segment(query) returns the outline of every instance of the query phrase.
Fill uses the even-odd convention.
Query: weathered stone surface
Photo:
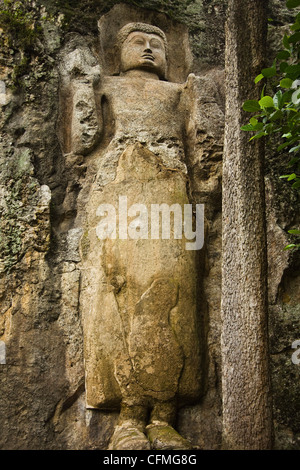
[[[200,372],[199,353],[197,334],[196,286],[199,281],[196,269],[195,253],[184,249],[186,240],[150,240],[150,219],[147,239],[140,238],[125,240],[106,240],[101,243],[97,238],[97,225],[100,219],[97,215],[97,208],[108,201],[118,210],[120,197],[126,196],[128,208],[136,204],[143,204],[151,215],[151,204],[181,204],[189,204],[186,192],[186,180],[178,170],[167,169],[153,153],[136,144],[124,151],[119,160],[116,178],[101,191],[95,189],[87,206],[88,222],[85,228],[87,234],[83,239],[84,244],[88,243],[89,249],[83,252],[83,272],[82,297],[85,336],[87,347],[85,363],[87,371],[87,404],[96,407],[112,405],[126,393],[126,401],[145,399],[143,395],[164,401],[174,398],[179,384],[179,400],[185,401],[198,395],[200,386],[198,376]],[[115,397],[113,392],[117,387],[116,379],[121,390]],[[105,358],[102,366],[100,357]],[[127,345],[124,351],[124,339]]]
[[[195,139],[195,117],[193,95],[196,88],[192,77],[184,84],[175,84],[157,80],[164,75],[165,46],[157,33],[136,22],[137,33],[130,27],[121,49],[121,77],[101,77],[96,85],[95,108],[101,104],[99,126],[103,127],[103,144],[92,153],[91,159],[98,170],[89,196],[83,191],[84,205],[79,195],[79,207],[83,208],[85,214],[79,213],[79,220],[85,220],[81,247],[83,280],[81,290],[81,300],[84,332],[87,406],[97,408],[113,408],[125,403],[127,407],[140,406],[152,409],[152,419],[158,419],[155,414],[158,403],[160,411],[173,402],[174,414],[176,401],[180,406],[200,399],[201,377],[200,334],[197,317],[201,308],[197,291],[200,287],[201,265],[197,263],[198,253],[187,249],[181,235],[172,237],[178,227],[174,224],[171,239],[160,240],[159,235],[152,237],[153,225],[142,223],[137,233],[133,220],[128,226],[130,241],[127,234],[127,207],[143,208],[152,215],[152,205],[178,206],[182,217],[184,206],[189,202],[185,160],[193,155]],[[102,237],[103,228],[98,216],[104,216],[102,207],[108,210],[108,200],[114,210],[119,206],[118,225],[110,227],[113,237],[99,241]],[[125,236],[121,220],[124,216],[120,201],[126,198],[125,216],[126,220]],[[118,445],[119,440],[114,433],[113,445]],[[151,344],[149,340],[152,331],[155,335]],[[141,59],[144,48],[148,55]],[[121,435],[123,425],[121,408]],[[189,153],[185,158],[185,147]],[[178,228],[182,230],[182,219]]]
[[[103,72],[107,75],[119,74],[120,64],[120,53],[116,44],[116,37],[119,30],[123,26],[129,23],[136,22],[154,24],[166,33],[168,45],[168,58],[167,79],[171,82],[184,82],[191,69],[192,63],[192,56],[189,44],[188,30],[183,24],[172,22],[163,14],[159,14],[155,11],[141,10],[123,4],[115,6],[108,14],[102,16],[98,23],[100,43],[99,51],[99,55],[103,68]],[[178,37],[182,38],[180,49],[178,46]]]
[[[158,450],[188,450],[193,449],[191,445],[187,440],[182,438],[172,427],[165,425],[161,424],[157,425],[154,424],[147,426],[147,435],[153,449]]]
[[[58,99],[58,90],[63,88],[59,78],[62,63],[72,51],[86,51],[92,68],[96,57],[103,68],[98,37],[98,20],[119,1],[86,0],[72,2],[45,0],[20,2],[29,14],[26,18],[26,34],[33,31],[34,24],[42,25],[40,32],[34,36],[24,64],[24,46],[29,37],[21,38],[19,31],[1,23],[0,38],[1,44],[0,79],[6,84],[0,88],[2,112],[0,116],[1,126],[1,222],[4,235],[9,242],[1,252],[2,263],[9,269],[2,273],[0,287],[1,305],[0,338],[6,345],[6,364],[0,364],[1,401],[0,416],[1,428],[0,445],[1,449],[106,449],[119,413],[85,409],[82,331],[78,297],[79,289],[78,250],[81,223],[78,216],[78,193],[96,168],[85,173],[92,160],[79,154],[68,154],[61,139]],[[184,31],[184,27],[176,25],[176,19],[187,27],[193,56],[193,72],[202,75],[195,80],[199,84],[206,117],[195,137],[196,152],[188,165],[193,201],[205,204],[207,224],[203,294],[206,306],[200,319],[206,337],[204,395],[200,404],[181,408],[177,421],[177,429],[195,445],[205,449],[219,449],[221,441],[221,399],[220,344],[221,174],[222,140],[218,124],[213,127],[210,120],[217,111],[209,111],[215,100],[220,104],[224,98],[221,88],[224,51],[224,24],[227,2],[223,0],[189,1],[142,0],[139,5],[148,9],[143,18],[150,12],[156,25],[168,25],[168,31]],[[287,229],[296,227],[297,220],[291,208],[297,208],[297,199],[279,177],[285,167],[277,168],[275,158],[269,156],[267,193],[269,205],[270,267],[269,283],[271,290],[270,327],[276,426],[276,446],[282,448],[297,448],[299,429],[297,414],[297,385],[299,366],[291,362],[291,343],[298,338],[297,306],[299,302],[293,272],[298,270],[296,257],[290,252],[282,252]],[[286,11],[283,0],[271,0],[270,5],[270,42],[272,55],[279,44],[280,31],[292,12]],[[36,213],[37,195],[42,184],[51,189],[51,206],[40,215]],[[21,180],[18,174],[19,162],[23,162]],[[82,76],[78,80],[93,80],[92,75]],[[76,72],[71,81],[76,89]],[[169,14],[169,19],[164,21],[162,13]],[[135,2],[122,2],[133,8]]]
[[[151,448],[150,443],[145,434],[142,426],[133,426],[132,422],[128,422],[124,421],[121,425],[117,425],[115,429],[108,448],[110,450],[150,450]]]
[[[83,358],[81,321],[79,315],[78,292],[78,263],[79,259],[78,242],[81,234],[83,208],[92,176],[97,169],[92,160],[68,152],[65,141],[59,137],[64,156],[60,156],[57,142],[53,141],[55,127],[58,131],[58,135],[62,136],[60,126],[54,126],[58,109],[52,106],[42,134],[38,125],[40,105],[36,100],[33,106],[28,104],[24,116],[30,116],[25,132],[18,137],[18,142],[33,143],[35,150],[34,157],[36,172],[41,182],[49,184],[52,195],[52,232],[50,250],[41,263],[39,279],[40,291],[35,287],[39,301],[31,302],[32,323],[45,329],[45,338],[51,338],[53,334],[52,328],[46,326],[50,323],[58,326],[59,335],[63,338],[61,360],[57,365],[54,356],[49,356],[49,365],[60,377],[64,377],[61,390],[58,386],[58,395],[53,394],[49,400],[50,411],[43,433],[39,432],[40,441],[27,439],[28,433],[24,433],[24,439],[21,443],[17,437],[3,444],[4,447],[73,448],[106,448],[116,417],[114,413],[107,414],[94,410],[82,411]],[[210,178],[207,168],[208,155],[217,155],[214,165],[219,168],[220,149],[213,145],[213,135],[207,114],[205,124],[201,125],[204,132],[195,136],[195,143],[201,151],[201,158],[206,169],[206,178]],[[172,141],[160,141],[159,153],[164,156],[166,166],[173,165],[181,171],[187,171],[182,163],[183,148]],[[95,63],[93,55],[87,50],[85,40],[75,33],[62,51],[68,64],[73,51],[85,60],[93,67]],[[52,78],[44,89],[43,100],[50,102],[56,95],[57,73],[54,68]],[[108,159],[103,181],[97,183],[102,185],[110,181],[116,166],[116,160]],[[211,80],[205,79],[203,84],[199,82],[202,93],[202,105],[207,107],[207,113],[215,96],[205,98],[205,86],[211,87]],[[41,423],[45,422],[43,415],[33,413],[29,418],[29,422],[34,423],[36,419]],[[77,80],[88,80],[92,83],[91,75],[81,77],[79,69]],[[82,189],[81,198],[78,205],[77,197],[83,181],[87,189]],[[202,199],[197,195],[194,183],[194,202],[202,203]],[[188,94],[194,95],[193,89],[195,85],[191,79]],[[92,51],[96,51],[89,35],[87,43]],[[71,75],[75,90],[77,85],[76,72]],[[18,128],[17,120],[12,118],[11,129]],[[24,396],[25,406],[31,407],[29,396]],[[43,402],[49,396],[43,391],[39,402]],[[123,143],[119,142],[118,155],[125,149]],[[33,93],[32,84],[28,80],[28,93]],[[203,150],[202,142],[207,142],[207,155]],[[65,90],[65,80],[63,76],[60,90]],[[156,153],[155,142],[148,147]],[[39,383],[47,385],[47,376]],[[220,189],[219,183],[214,185],[217,193]],[[219,304],[215,294],[212,303]],[[61,94],[60,103],[64,101],[65,95]],[[74,217],[78,213],[76,224],[74,228]],[[29,379],[29,390],[34,383]],[[104,138],[109,138],[110,128]],[[41,405],[39,409],[45,411],[46,407]],[[76,431],[71,433],[74,422]],[[196,161],[187,164],[197,166]],[[201,194],[205,194],[205,188],[201,188]],[[215,377],[210,384],[214,388]],[[204,322],[204,313],[199,322]],[[13,424],[11,420],[8,424],[12,429]],[[97,93],[97,80],[94,87]],[[3,317],[10,319],[8,313]],[[28,299],[33,291],[29,290]],[[48,106],[41,106],[46,110]],[[212,434],[211,439],[216,440]]]

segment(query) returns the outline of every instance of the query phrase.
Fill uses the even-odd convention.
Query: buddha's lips
[[[142,58],[149,59],[149,60],[154,61],[155,59],[153,58],[155,57],[149,54],[144,54],[142,57]]]

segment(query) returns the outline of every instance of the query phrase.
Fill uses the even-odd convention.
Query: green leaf
[[[293,158],[292,158],[288,164],[288,166],[292,166],[296,164],[297,163],[299,163],[299,157],[295,157]]]
[[[258,139],[262,137],[267,135],[266,132],[262,131],[263,132],[259,132],[250,138],[249,141],[251,141],[255,139]]]
[[[266,134],[270,135],[273,131],[274,124],[272,122],[270,123],[269,123],[266,125],[264,131],[265,129]]]
[[[264,76],[261,72],[261,74],[257,75],[254,81],[256,85],[256,83],[257,83],[264,78]]]
[[[282,41],[285,48],[289,50],[290,49],[289,38],[286,34],[285,34]]]
[[[285,245],[284,250],[287,250],[293,248],[297,246],[296,244],[290,244],[286,246]]]
[[[282,104],[287,103],[291,101],[291,97],[293,92],[292,90],[289,90],[285,92],[282,96]]]
[[[289,153],[296,152],[299,150],[300,150],[300,145],[298,145],[294,147],[289,150]]]
[[[267,78],[270,78],[276,75],[276,68],[274,67],[270,67],[268,68],[264,68],[261,73],[262,73],[263,76]]]
[[[273,98],[270,96],[264,96],[264,97],[260,99],[258,103],[262,108],[273,107],[274,107],[274,105]]]
[[[280,81],[280,86],[283,88],[290,88],[292,86],[293,82],[294,81],[289,78],[285,78]]]
[[[244,131],[253,131],[255,130],[253,126],[254,125],[248,124],[241,126],[241,128],[240,129]]]
[[[279,109],[283,108],[282,107],[282,92],[280,89],[273,97],[274,106]]]
[[[288,38],[289,43],[294,44],[300,40],[300,32],[297,32],[293,34],[289,37],[289,40]]]
[[[299,23],[295,23],[289,28],[293,31],[299,31],[300,27],[300,24]]]
[[[253,118],[250,119],[250,124],[243,125],[240,129],[246,131],[257,131],[263,129],[264,126],[263,123],[258,122],[257,119]]]
[[[279,60],[284,60],[289,58],[290,56],[290,52],[286,50],[282,50],[277,53],[276,58]]]
[[[247,100],[249,101],[245,101],[243,105],[243,110],[248,111],[246,112],[251,112],[260,111],[261,109],[260,105],[259,105],[258,101],[254,100]]]
[[[288,67],[288,63],[286,62],[282,62],[279,67],[281,73],[284,73],[287,67]]]
[[[277,151],[281,151],[282,150],[286,147],[292,144],[290,143],[292,142],[287,141],[289,142],[285,142],[277,147]],[[289,176],[288,174],[287,176]]]
[[[300,235],[300,230],[296,229],[291,229],[293,230],[288,230],[288,233],[298,235]]]
[[[271,121],[275,121],[281,119],[282,119],[283,115],[282,111],[278,109],[273,113],[271,114],[269,118]]]
[[[297,178],[297,175],[294,173],[293,173],[288,177],[288,181],[291,181]]]
[[[296,64],[298,65],[289,65],[285,68],[284,73],[287,74],[288,78],[290,78],[294,80],[300,75],[300,65]]]
[[[287,0],[286,4],[287,8],[291,9],[300,6],[300,0]]]
[[[292,184],[292,188],[296,189],[300,188],[300,177],[296,182]]]

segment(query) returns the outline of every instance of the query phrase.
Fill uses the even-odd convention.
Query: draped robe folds
[[[80,246],[82,262],[82,275],[80,300],[83,322],[87,406],[92,408],[117,409],[122,401],[130,405],[138,404],[151,405],[157,400],[164,401],[176,400],[180,404],[190,403],[199,397],[201,386],[201,357],[198,322],[199,310],[198,299],[199,279],[198,252],[186,250],[186,240],[183,234],[181,239],[175,239],[171,221],[171,239],[151,239],[151,219],[148,218],[148,238],[120,238],[119,223],[124,214],[118,214],[120,197],[126,198],[128,208],[135,204],[143,204],[150,216],[152,204],[180,204],[183,213],[184,204],[189,204],[188,179],[185,161],[185,139],[189,132],[191,79],[182,85],[158,80],[123,77],[105,77],[95,93],[98,118],[103,125],[102,139],[89,158],[97,173],[81,206],[85,223]],[[117,221],[115,238],[100,239],[96,232],[101,219],[97,210],[103,204],[110,204],[116,209]],[[128,227],[133,220],[129,216]]]

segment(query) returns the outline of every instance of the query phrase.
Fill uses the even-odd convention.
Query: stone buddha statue
[[[165,34],[158,28],[147,24],[139,23],[130,23],[121,29],[118,35],[118,41],[120,49],[120,69],[121,75],[133,76],[137,76],[145,78],[158,79],[165,79],[166,75],[167,61],[167,42]]]
[[[98,76],[94,82],[94,108],[85,120],[80,117],[81,108],[74,106],[73,128],[69,140],[71,153],[86,155],[88,184],[81,192],[78,199],[78,219],[84,229],[80,244],[82,277],[80,301],[83,324],[87,407],[106,410],[120,410],[119,421],[109,443],[109,449],[189,449],[191,444],[175,430],[177,409],[197,402],[201,393],[201,354],[199,328],[199,251],[187,248],[186,239],[177,232],[174,209],[190,206],[189,181],[186,159],[191,131],[193,76],[189,77],[186,83],[171,83],[166,80],[167,74],[168,45],[164,32],[155,26],[142,23],[129,23],[120,30],[117,38],[120,55],[120,75],[110,76]],[[150,215],[153,208],[170,209],[170,228],[168,237],[163,237],[143,214]],[[115,226],[105,232],[104,220],[111,206],[115,209]],[[93,120],[93,134],[80,131],[80,125]],[[86,82],[82,86],[81,103],[83,98]]]

